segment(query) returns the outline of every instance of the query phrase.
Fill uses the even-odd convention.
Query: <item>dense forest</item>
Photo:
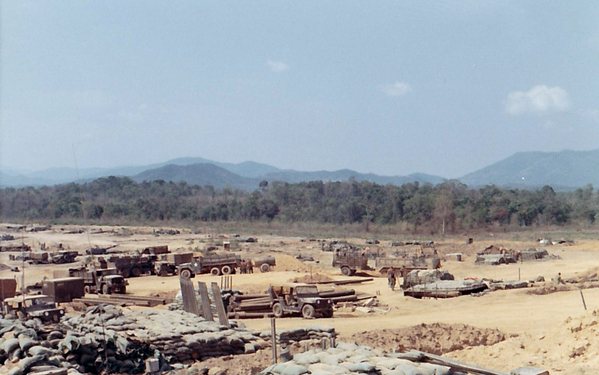
[[[411,183],[400,186],[377,184],[365,181],[326,182],[318,181],[293,184],[280,182],[269,183],[263,180],[253,193],[228,188],[216,189],[211,186],[190,185],[184,182],[166,182],[161,180],[138,183],[126,177],[109,177],[82,184],[71,184],[39,187],[7,188],[0,190],[0,219],[6,220],[61,222],[124,223],[206,222],[225,221],[276,221],[284,223],[305,222],[338,224],[404,224],[413,231],[426,231],[430,233],[458,233],[463,230],[500,228],[507,229],[553,225],[577,225],[587,227],[594,224],[599,210],[599,193],[590,185],[571,192],[555,192],[549,185],[537,190],[519,190],[488,186],[478,189],[470,189],[465,185],[452,180],[438,185]]]

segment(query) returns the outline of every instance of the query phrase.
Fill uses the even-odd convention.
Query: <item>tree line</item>
[[[138,183],[127,177],[108,177],[82,184],[74,183],[43,187],[5,188],[0,190],[0,218],[6,221],[15,220],[26,221],[116,223],[137,223],[245,221],[278,221],[284,223],[304,222],[327,223],[336,225],[362,223],[368,228],[368,224],[405,224],[414,231],[426,231],[432,233],[457,233],[468,229],[517,228],[556,225],[574,225],[591,226],[595,223],[599,209],[599,194],[591,185],[569,192],[556,192],[549,186],[534,190],[509,189],[493,186],[471,189],[457,181],[449,181],[438,185],[410,183],[399,186],[352,180],[340,182],[317,181],[297,183],[273,182],[262,181],[255,191],[247,192],[230,188],[217,189],[211,186],[190,185],[185,182],[147,181]]]

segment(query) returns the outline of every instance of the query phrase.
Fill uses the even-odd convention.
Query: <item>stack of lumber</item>
[[[109,304],[123,306],[129,306],[133,305],[151,307],[159,305],[165,305],[170,302],[168,299],[160,297],[141,296],[125,295],[120,294],[118,295],[105,295],[94,297],[85,297],[77,299],[73,299],[73,302],[83,303],[89,306],[103,304]]]

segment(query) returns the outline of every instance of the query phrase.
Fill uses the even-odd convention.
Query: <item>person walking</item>
[[[396,284],[396,278],[394,270],[391,268],[388,273],[388,284],[393,292]]]

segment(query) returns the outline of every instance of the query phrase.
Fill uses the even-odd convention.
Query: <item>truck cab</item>
[[[307,319],[319,316],[329,318],[333,316],[333,306],[331,300],[319,296],[318,290],[315,285],[298,285],[296,286],[269,286],[269,293],[272,311],[275,317],[281,317],[286,314],[295,315],[301,314],[302,317]]]
[[[6,314],[14,314],[21,318],[38,318],[43,322],[60,322],[61,317],[65,315],[65,310],[56,306],[56,304],[53,298],[46,295],[32,295],[34,296],[16,297],[3,300],[3,309]]]
[[[346,276],[350,276],[355,274],[356,270],[371,270],[368,264],[368,253],[351,245],[345,245],[334,249],[332,266],[340,268],[343,275]]]

